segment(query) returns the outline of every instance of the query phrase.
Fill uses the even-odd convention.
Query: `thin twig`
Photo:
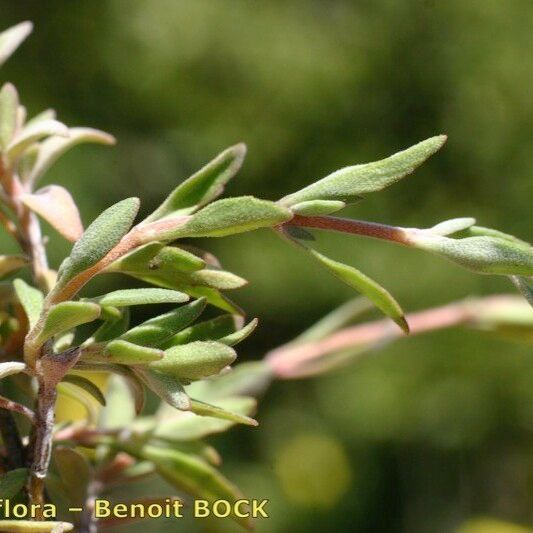
[[[33,411],[27,407],[17,402],[8,399],[3,396],[0,396],[0,410],[6,410],[19,413],[23,415],[29,419],[33,424],[35,421],[35,415]]]

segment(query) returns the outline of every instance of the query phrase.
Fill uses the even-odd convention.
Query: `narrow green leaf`
[[[403,311],[399,305],[389,292],[373,280],[355,268],[333,260],[325,256],[314,250],[308,250],[311,255],[336,276],[350,286],[371,300],[383,313],[391,318],[405,333],[409,333],[409,327],[405,319]]]
[[[164,357],[164,352],[158,349],[141,346],[122,340],[113,340],[105,347],[105,359],[112,363],[131,365],[146,364],[160,360]]]
[[[53,136],[68,137],[69,133],[67,126],[56,120],[43,120],[25,127],[12,139],[6,149],[8,158],[14,159],[19,156],[34,143],[46,137]]]
[[[379,191],[391,185],[411,173],[427,159],[442,147],[446,140],[446,136],[440,135],[423,141],[403,151],[397,153],[385,159],[371,163],[352,166],[343,168],[312,184],[299,191],[289,195],[280,200],[281,205],[291,206],[305,202],[317,200],[338,201],[349,203],[359,199],[361,195]]]
[[[21,279],[15,279],[13,284],[16,294],[28,318],[30,329],[35,325],[39,318],[43,305],[44,297],[41,291],[29,285]]]
[[[108,208],[93,221],[73,247],[70,256],[63,263],[59,272],[59,281],[64,283],[83,271],[91,267],[99,261],[113,248],[117,245],[130,228],[138,211],[140,203],[138,198],[128,198],[117,203]]]
[[[216,406],[196,400],[191,400],[191,411],[200,416],[212,417],[252,426],[256,426],[258,425],[257,421],[247,416],[227,410],[222,407]]]
[[[189,296],[178,291],[158,288],[143,288],[139,289],[127,289],[114,291],[104,295],[95,297],[89,300],[102,306],[111,306],[118,307],[153,304],[176,303],[183,303],[189,300]]]
[[[304,216],[312,216],[327,215],[340,210],[346,206],[345,202],[337,200],[312,200],[306,201],[291,206],[291,210],[295,213]]]
[[[33,24],[28,21],[24,21],[3,31],[0,35],[0,66],[4,64],[4,63],[27,37],[31,32],[33,28]]]
[[[533,276],[533,248],[528,244],[498,237],[483,236],[458,239],[428,235],[421,233],[415,235],[412,239],[415,247],[436,253],[472,271],[483,274],[517,275],[526,276]]]
[[[46,315],[42,328],[37,338],[36,342],[42,345],[47,340],[60,333],[71,329],[79,325],[96,320],[100,316],[101,310],[100,306],[90,302],[69,301],[59,303],[51,308]]]
[[[47,139],[40,144],[38,155],[31,172],[28,176],[28,181],[35,183],[62,154],[71,148],[81,143],[94,143],[108,145],[116,144],[114,137],[104,132],[90,128],[77,127],[68,129],[68,137],[51,137]],[[54,116],[45,118],[55,118],[55,113]]]
[[[250,196],[244,196],[219,200],[208,205],[193,215],[189,221],[180,227],[166,233],[162,231],[161,240],[173,240],[185,237],[220,237],[253,230],[265,227],[271,227],[287,221],[293,216],[291,211],[272,202],[257,199]]]
[[[72,531],[74,527],[73,524],[65,522],[45,521],[23,520],[0,520],[0,530],[3,533],[60,533]]]
[[[427,230],[436,235],[446,236],[452,234],[465,230],[472,227],[476,221],[474,218],[464,217],[466,218],[457,218],[444,221],[430,228],[431,229]]]
[[[173,407],[180,410],[189,410],[191,407],[191,402],[183,386],[178,379],[172,376],[148,369],[136,367],[134,371],[144,384],[158,396],[163,400]]]
[[[0,91],[0,149],[4,151],[14,136],[17,126],[17,115],[19,104],[18,94],[15,87],[10,83],[5,83]],[[0,61],[1,59],[1,48],[0,50]]]
[[[246,145],[238,144],[229,148],[220,154],[213,160],[192,176],[179,185],[159,207],[144,222],[149,222],[173,215],[189,215],[204,205],[212,201],[222,193],[226,184],[240,169],[246,153]]]
[[[511,280],[516,287],[522,294],[530,304],[533,308],[533,283],[526,278],[521,276],[510,276]]]
[[[169,348],[173,346],[185,344],[196,341],[217,340],[235,332],[237,328],[237,321],[243,321],[233,315],[226,314],[207,321],[197,323],[184,329],[175,335],[164,344],[165,348]]]
[[[218,373],[224,368],[232,363],[236,357],[236,353],[232,348],[220,343],[209,341],[198,341],[183,345],[173,346],[165,351],[164,358],[149,365],[151,369],[189,381],[204,378]]]
[[[66,382],[82,389],[86,392],[92,397],[100,404],[105,407],[106,401],[104,394],[102,392],[94,382],[82,376],[75,374],[68,374],[63,377],[62,382]]]
[[[175,416],[172,416],[159,422],[154,430],[153,437],[171,442],[194,441],[205,438],[210,435],[224,432],[236,424],[242,419],[234,420],[198,415],[192,412],[175,412]],[[249,419],[245,415],[251,415],[255,410],[256,406],[256,402],[253,398],[245,397],[232,397],[217,401],[217,407],[227,412],[236,413],[245,419],[245,423],[249,425]]]
[[[529,243],[514,236],[491,228],[482,227],[482,226],[473,225],[468,229],[469,234],[473,236],[485,236],[498,238],[526,246],[530,246]]]
[[[95,342],[102,342],[111,340],[124,334],[129,329],[130,317],[129,308],[124,308],[119,318],[104,322],[95,332],[92,337]]]
[[[233,346],[243,341],[254,331],[257,326],[259,322],[257,318],[253,318],[247,325],[240,329],[230,334],[218,339],[218,343],[219,342],[228,346]]]
[[[22,267],[28,265],[28,260],[26,257],[18,255],[0,255],[0,278],[5,276]]]
[[[53,458],[62,483],[71,503],[76,506],[84,506],[87,496],[86,492],[91,476],[91,468],[86,458],[74,449],[63,446],[59,446],[54,449]]]
[[[123,334],[120,338],[131,343],[152,347],[158,347],[179,331],[187,326],[197,318],[205,308],[206,303],[205,299],[200,299],[178,308],[172,311],[149,320]]]
[[[0,476],[0,498],[4,500],[9,500],[14,498],[22,489],[27,481],[28,473],[28,468],[20,468],[18,469],[12,470],[5,473]]]
[[[23,372],[26,370],[26,364],[21,362],[13,361],[6,362],[0,362],[0,380],[11,375]]]
[[[192,285],[203,285],[222,290],[231,290],[241,288],[249,283],[244,279],[228,271],[212,268],[206,268],[189,274],[187,282]]]

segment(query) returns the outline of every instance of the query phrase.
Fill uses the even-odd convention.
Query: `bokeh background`
[[[531,240],[532,213],[533,73],[531,67],[533,8],[532,0],[260,0],[108,0],[100,2],[0,0],[0,20],[2,28],[29,18],[37,24],[34,34],[2,70],[2,78],[15,83],[31,113],[53,106],[68,125],[90,125],[113,133],[120,141],[115,149],[85,146],[66,155],[46,177],[70,188],[87,222],[112,203],[132,194],[142,197],[145,214],[155,207],[170,189],[222,149],[241,140],[249,145],[247,163],[227,192],[276,199],[344,165],[375,160],[442,131],[450,135],[446,148],[405,181],[347,210],[347,215],[406,226],[429,226],[447,218],[475,215],[479,222]],[[225,458],[224,471],[251,496],[270,499],[270,519],[259,522],[259,532],[333,531],[431,533],[456,531],[482,533],[530,531],[533,524],[533,359],[531,346],[505,341],[480,332],[448,331],[402,341],[344,370],[317,380],[276,383],[261,402],[258,429],[237,429],[213,441]],[[268,232],[204,242],[227,266],[251,282],[232,296],[262,323],[240,350],[241,360],[252,360],[290,339],[352,295],[350,291]],[[393,291],[406,310],[414,310],[467,296],[512,291],[505,280],[472,275],[434,257],[377,242],[332,235],[318,238],[322,250],[367,272]],[[198,530],[199,524],[150,522],[150,531]],[[49,230],[52,262],[56,264],[68,248]],[[521,524],[521,530],[498,521]]]

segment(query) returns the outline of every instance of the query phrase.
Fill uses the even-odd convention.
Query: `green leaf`
[[[522,294],[530,304],[533,308],[533,284],[524,277],[520,276],[510,276],[511,280],[516,287]]]
[[[104,295],[95,297],[89,300],[102,306],[111,306],[118,307],[153,304],[176,303],[182,303],[189,300],[189,296],[183,293],[173,290],[154,288],[143,288],[139,289],[127,289],[114,291]]]
[[[389,292],[373,280],[355,268],[333,260],[325,256],[314,250],[308,250],[311,255],[336,276],[348,285],[367,297],[386,315],[390,317],[405,333],[409,333],[409,327],[405,319],[403,311],[399,305]]]
[[[236,357],[236,353],[232,348],[220,343],[209,341],[198,341],[183,345],[173,346],[165,351],[164,358],[149,365],[151,369],[189,381],[204,378],[218,373],[224,368],[232,363]]]
[[[41,291],[29,285],[21,279],[15,279],[13,284],[16,294],[28,318],[30,329],[32,329],[38,320],[43,307],[44,297]]]
[[[28,260],[26,257],[18,255],[0,255],[0,277],[3,277],[12,272],[19,269],[24,266],[28,265]]]
[[[31,32],[33,28],[33,24],[27,20],[9,28],[1,33],[0,34],[0,66],[4,64],[4,63],[27,37]]]
[[[173,407],[180,410],[189,410],[191,406],[190,399],[180,381],[172,376],[148,369],[136,367],[134,371],[144,384],[159,397]]]
[[[430,228],[431,229],[427,230],[436,235],[446,236],[452,234],[465,230],[472,227],[476,222],[474,218],[464,217],[466,218],[457,218],[444,221]]]
[[[27,179],[30,183],[35,183],[62,154],[71,148],[81,143],[94,143],[108,145],[112,145],[116,143],[114,137],[104,132],[90,128],[77,127],[68,129],[68,137],[51,137],[47,139],[40,144],[37,159]],[[55,114],[51,117],[44,118],[54,118]]]
[[[6,148],[7,156],[11,159],[15,159],[34,143],[46,137],[53,136],[68,137],[69,133],[67,126],[56,120],[43,120],[25,127],[14,137]]]
[[[175,416],[164,418],[158,422],[152,436],[155,438],[165,440],[171,442],[194,441],[205,438],[210,435],[224,432],[239,422],[234,420],[210,417],[198,415],[192,412],[175,412]],[[217,401],[217,407],[225,411],[239,414],[240,416],[251,415],[254,411],[256,407],[256,402],[253,398],[245,397],[232,397]],[[249,419],[245,417],[246,422],[249,426]]]
[[[505,240],[527,246],[531,245],[527,242],[522,240],[512,235],[490,228],[479,226],[473,225],[468,229],[468,233],[472,236],[484,236],[493,237]]]
[[[60,533],[72,531],[74,527],[73,524],[65,522],[45,521],[23,520],[0,520],[0,530],[3,533]]]
[[[411,237],[412,243],[415,247],[436,253],[472,271],[483,274],[517,275],[528,276],[533,275],[533,247],[526,243],[497,237],[483,236],[458,239],[427,235],[422,232]]]
[[[123,334],[120,338],[126,341],[144,346],[157,347],[195,320],[201,314],[205,307],[206,303],[205,299],[199,299],[178,308],[172,311],[149,320]]]
[[[196,400],[191,400],[191,411],[200,416],[211,417],[247,425],[254,426],[258,425],[257,421],[247,416],[241,415],[241,414],[226,410],[225,408],[213,405]]]
[[[192,176],[179,185],[169,196],[144,222],[149,222],[173,215],[189,215],[204,205],[210,202],[222,193],[226,184],[240,169],[246,153],[246,145],[238,144],[229,148],[220,154],[213,160]]]
[[[346,206],[346,202],[335,200],[311,200],[292,205],[291,210],[295,213],[304,216],[312,216],[327,215],[340,210]]]
[[[100,306],[90,302],[69,301],[62,302],[50,308],[44,319],[43,326],[37,337],[36,342],[42,345],[47,340],[56,335],[82,324],[96,320],[100,316],[101,310]]]
[[[243,341],[254,331],[258,324],[258,319],[254,317],[247,325],[240,329],[230,334],[218,339],[218,342],[222,343],[229,346],[233,346]]]
[[[15,361],[10,361],[6,362],[0,362],[0,380],[11,375],[23,372],[26,370],[26,364],[21,362]]]
[[[54,449],[54,461],[66,494],[68,495],[70,503],[76,506],[84,506],[87,496],[86,491],[91,478],[91,468],[86,458],[74,449],[63,446],[59,446]]]
[[[284,197],[280,202],[282,205],[291,206],[315,200],[336,201],[350,203],[359,199],[361,195],[379,191],[391,185],[411,173],[427,159],[442,147],[446,140],[446,136],[442,135],[430,138],[380,161],[352,166],[343,168],[312,184],[297,192]]]
[[[117,203],[108,208],[93,221],[73,247],[70,256],[63,263],[60,269],[58,282],[64,283],[83,271],[89,268],[106,256],[109,251],[117,245],[130,228],[138,211],[140,203],[138,198],[128,198]]]
[[[15,87],[9,83],[5,83],[0,91],[0,149],[4,151],[14,136],[17,126],[17,116],[19,104],[18,94]]]
[[[276,226],[291,219],[293,212],[272,202],[257,199],[250,196],[244,196],[219,200],[208,205],[192,216],[190,220],[183,225],[168,232],[161,232],[160,240],[173,240],[185,237],[220,237],[254,230],[259,228]]]
[[[219,472],[204,461],[192,455],[175,450],[147,445],[139,446],[129,443],[119,443],[119,447],[128,453],[138,458],[153,462],[158,472],[164,479],[178,490],[186,492],[196,498],[206,499],[211,502],[219,500],[227,500],[232,504],[243,497],[239,490],[233,485]],[[250,528],[249,519],[232,516],[232,518],[246,527]]]
[[[83,227],[78,209],[70,193],[63,187],[55,185],[50,185],[32,194],[25,194],[20,197],[22,202],[45,220],[64,237],[71,242],[75,242],[83,235]]]
[[[122,312],[119,318],[104,322],[95,332],[92,337],[95,342],[102,342],[111,340],[124,334],[129,329],[130,317],[129,309],[127,308],[122,310]]]
[[[122,340],[113,340],[105,347],[105,359],[112,363],[131,365],[146,364],[158,361],[162,359],[164,355],[163,351],[158,349],[141,346]]]
[[[4,501],[12,499],[21,491],[27,481],[28,473],[28,468],[19,468],[6,472],[0,476],[0,496]]]
[[[73,385],[78,387],[82,389],[95,399],[98,403],[105,407],[106,401],[104,394],[102,392],[94,382],[82,376],[75,374],[68,374],[63,377],[62,381]]]
[[[188,275],[187,283],[194,285],[203,285],[222,290],[231,290],[243,287],[248,283],[246,280],[228,271],[215,268],[204,268],[206,269],[199,270]]]

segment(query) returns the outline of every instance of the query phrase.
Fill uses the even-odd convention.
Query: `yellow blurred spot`
[[[533,529],[526,527],[517,525],[510,523],[497,520],[480,518],[468,521],[458,529],[457,533],[532,533]]]
[[[319,507],[325,509],[333,507],[348,489],[352,479],[351,468],[343,448],[336,440],[320,434],[302,433],[285,443],[277,455],[274,467],[277,476],[288,499],[293,503],[308,507]]]

